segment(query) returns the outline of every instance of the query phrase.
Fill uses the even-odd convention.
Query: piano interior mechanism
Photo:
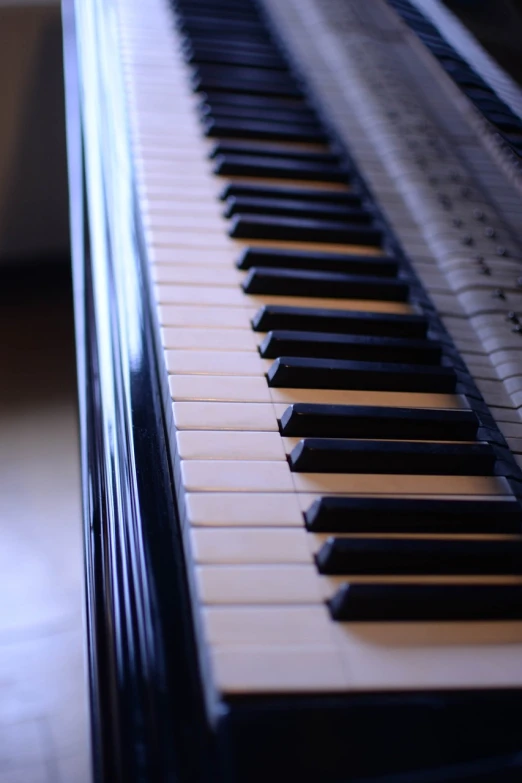
[[[521,219],[522,91],[438,0],[122,0],[79,2],[64,4],[68,139],[83,462],[88,642],[96,780],[187,783],[491,781],[522,781],[522,226]]]

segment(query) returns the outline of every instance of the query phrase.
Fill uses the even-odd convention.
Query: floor
[[[45,277],[31,270],[4,285],[5,278],[0,268],[0,359],[1,363],[0,394],[0,783],[87,783],[90,779],[82,619],[83,601],[83,577],[74,342],[71,296],[65,269],[56,274],[57,285],[41,284]]]

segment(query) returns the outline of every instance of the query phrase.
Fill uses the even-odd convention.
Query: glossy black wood
[[[144,268],[137,217],[133,210],[124,229],[107,210],[108,198],[102,161],[115,139],[82,136],[80,122],[81,81],[76,53],[75,21],[71,2],[64,5],[67,118],[74,295],[78,370],[86,578],[87,630],[94,776],[97,783],[152,783],[169,780],[203,780],[212,755],[207,743],[206,723],[190,615],[184,563],[167,448],[161,389],[159,385],[152,325],[147,299],[148,281]],[[83,48],[91,79],[99,76],[96,62],[88,58],[89,47],[93,45],[83,26]],[[98,191],[93,184],[86,200],[84,164],[101,175]],[[126,230],[132,253],[118,253],[117,230]],[[78,24],[95,12],[101,20],[102,9],[91,3],[84,7]],[[90,234],[104,239],[95,254],[90,247]],[[106,98],[110,85],[98,82]],[[95,112],[97,107],[90,103],[87,110]],[[118,184],[132,188],[132,182]]]

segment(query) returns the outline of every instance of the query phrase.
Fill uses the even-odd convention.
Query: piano
[[[65,1],[63,9],[69,171],[82,450],[87,632],[95,780],[254,783],[261,781],[420,783],[430,781],[520,781],[522,777],[522,355],[521,92],[443,5],[433,0],[162,0]]]

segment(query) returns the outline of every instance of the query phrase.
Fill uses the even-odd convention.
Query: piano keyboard
[[[374,689],[492,687],[521,683],[521,597],[518,489],[519,472],[463,364],[428,307],[416,279],[394,248],[356,169],[337,152],[253,4],[232,0],[224,4],[179,0],[174,18],[168,5],[120,5],[122,38],[140,198],[174,413],[173,456],[200,631],[204,671],[219,693],[346,691]],[[378,528],[390,500],[420,522]]]
[[[490,290],[458,277],[466,228],[455,222],[448,232],[439,215],[448,211],[444,202],[423,212],[430,253],[447,261],[438,268],[406,257],[364,178],[373,176],[347,154],[341,137],[322,119],[306,86],[291,67],[261,7],[248,0],[176,0],[174,10],[164,1],[117,0],[118,44],[123,69],[138,197],[153,290],[160,372],[169,389],[170,447],[207,716],[213,727],[241,699],[344,696],[516,689],[522,686],[521,472],[522,426],[518,413],[519,346],[511,351],[505,333],[504,289],[491,308]],[[484,236],[466,243],[507,276],[519,262],[517,238],[484,234],[483,199],[464,196],[465,208]],[[423,191],[425,174],[411,167],[407,178],[395,185],[411,208]],[[438,173],[465,191],[460,166],[449,159]],[[433,302],[424,286],[436,280]],[[390,160],[394,148],[391,142],[383,153]]]

